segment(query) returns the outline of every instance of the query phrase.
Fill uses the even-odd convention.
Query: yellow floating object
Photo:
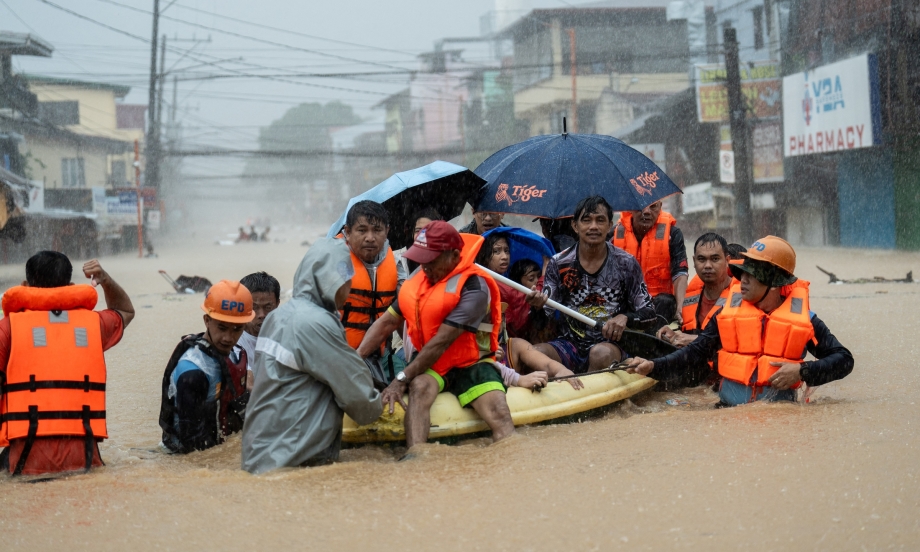
[[[515,426],[534,424],[596,409],[630,397],[655,385],[656,380],[635,374],[628,374],[624,370],[583,376],[579,376],[585,388],[574,390],[569,383],[564,381],[551,382],[539,394],[527,389],[516,387],[508,389],[507,400]],[[487,425],[472,408],[462,408],[455,396],[449,393],[440,393],[431,408],[431,426],[429,438],[434,439],[464,435],[489,430]],[[346,415],[343,426],[343,441],[350,443],[367,443],[404,440],[404,410],[397,404],[392,415],[386,412],[372,424],[360,426]]]

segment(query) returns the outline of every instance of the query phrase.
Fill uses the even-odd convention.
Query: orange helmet
[[[222,280],[210,287],[201,308],[212,318],[221,321],[236,324],[245,324],[255,319],[252,296],[248,289],[237,281]]]
[[[747,251],[738,254],[745,259],[743,265],[736,265],[732,264],[728,267],[736,278],[740,278],[740,272],[747,272],[763,283],[772,287],[788,285],[796,281],[794,274],[796,263],[796,253],[790,244],[781,238],[770,235],[755,241]],[[765,270],[764,264],[774,268]]]

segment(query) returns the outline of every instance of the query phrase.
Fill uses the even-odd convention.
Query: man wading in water
[[[95,259],[83,265],[84,276],[103,289],[107,310],[93,311],[99,295],[90,285],[71,284],[72,268],[70,260],[59,252],[41,251],[26,262],[26,281],[6,291],[1,302],[5,316],[0,322],[0,378],[3,382],[1,407],[0,446],[6,446],[0,457],[0,462],[14,474],[33,475],[81,470],[102,465],[97,442],[107,437],[105,414],[106,367],[103,352],[117,344],[135,313],[129,297]]]
[[[338,458],[341,445],[344,412],[359,424],[368,424],[377,419],[382,411],[380,395],[374,388],[369,370],[361,358],[349,345],[337,311],[342,308],[349,293],[354,272],[349,250],[342,240],[321,239],[308,250],[295,274],[292,299],[268,315],[261,329],[256,347],[255,382],[247,411],[242,443],[242,468],[252,473],[261,473],[282,467],[311,466],[331,463]]]
[[[628,371],[666,381],[687,367],[712,358],[718,353],[718,372],[723,377],[719,393],[721,406],[732,406],[760,400],[795,400],[795,389],[803,382],[813,387],[846,377],[852,370],[854,362],[851,354],[834,336],[823,322],[809,310],[808,282],[794,277],[796,258],[793,248],[781,238],[768,236],[754,243],[744,256],[744,265],[730,264],[730,270],[739,281],[731,285],[729,299],[692,343],[665,357],[650,360],[630,358]],[[803,361],[806,351],[816,357],[816,361]]]
[[[163,430],[162,445],[172,453],[185,453],[209,448],[221,443],[222,437],[241,430],[249,393],[246,389],[247,357],[244,349],[235,347],[245,327],[255,316],[250,292],[239,282],[222,280],[210,288],[201,307],[206,313],[203,317],[206,332],[183,337],[170,358],[163,377],[159,424]]]

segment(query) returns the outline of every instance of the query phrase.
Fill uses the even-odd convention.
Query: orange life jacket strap
[[[83,381],[65,380],[52,380],[36,381],[35,376],[31,374],[29,382],[24,382],[12,384],[5,384],[0,385],[0,393],[4,394],[23,391],[34,392],[40,389],[67,389],[82,390],[86,392],[93,391],[100,391],[104,392],[106,389],[106,382],[91,382],[86,374]]]
[[[92,466],[92,462],[94,455],[95,440],[90,420],[95,419],[105,419],[107,411],[92,411],[87,405],[80,411],[39,411],[37,406],[31,405],[28,412],[20,412],[6,413],[0,416],[0,423],[11,421],[29,421],[29,428],[25,443],[14,471],[12,475],[21,475],[29,456],[37,434],[39,420],[46,419],[55,419],[82,420],[85,434],[84,442],[85,462],[85,470],[89,471]]]
[[[375,298],[386,297],[396,297],[396,290],[388,291],[380,291],[361,289],[351,288],[349,293],[352,294],[362,296]]]

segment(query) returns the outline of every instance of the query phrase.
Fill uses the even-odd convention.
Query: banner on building
[[[780,182],[784,181],[783,149],[783,140],[781,126],[779,120],[762,120],[752,123],[752,130],[751,134],[754,182],[758,184]],[[727,151],[732,150],[732,143],[730,125],[721,125],[720,130],[720,150]]]
[[[875,54],[866,54],[783,78],[784,155],[788,157],[818,153],[834,152],[868,147],[881,144],[881,114],[878,77],[878,63]]]
[[[750,117],[760,119],[780,116],[782,107],[780,87],[781,83],[778,67],[775,61],[759,61],[752,64],[741,64],[740,70],[742,93],[748,104]],[[726,71],[723,64],[704,64],[695,66],[696,93],[699,123],[715,123],[728,122],[728,100],[726,82]]]
[[[687,214],[714,210],[714,202],[711,181],[684,187],[682,197],[683,213]]]

